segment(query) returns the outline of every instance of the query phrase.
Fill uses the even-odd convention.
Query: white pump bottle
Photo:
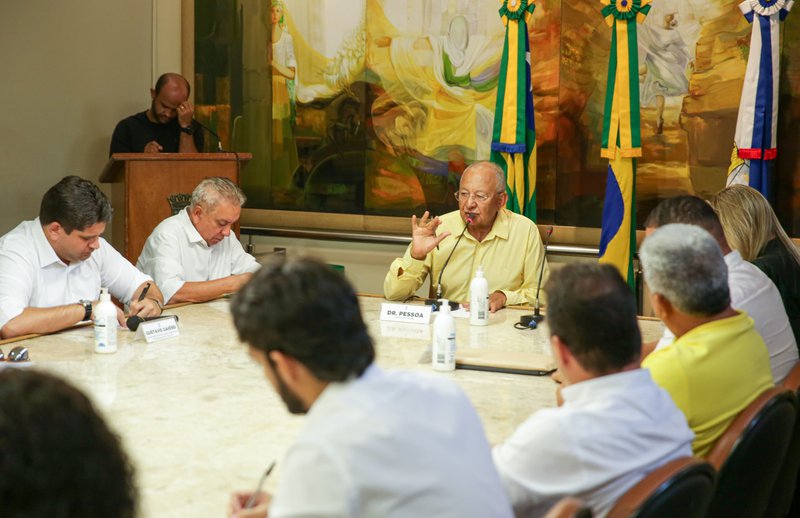
[[[432,365],[434,370],[439,371],[452,371],[455,369],[456,335],[455,323],[450,310],[449,301],[442,298],[439,313],[434,322],[433,333],[432,358]]]
[[[474,277],[471,282],[470,287],[470,324],[476,326],[484,326],[488,325],[489,317],[489,301],[488,282],[484,275],[481,264],[479,265]]]

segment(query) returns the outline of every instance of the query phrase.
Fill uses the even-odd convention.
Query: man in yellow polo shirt
[[[640,254],[646,281],[651,291],[651,301],[656,314],[677,338],[673,343],[650,354],[642,363],[642,367],[649,369],[654,380],[671,395],[676,404],[683,412],[696,436],[692,448],[695,455],[705,456],[739,413],[763,391],[773,386],[768,350],[747,314],[731,308],[726,264],[718,244],[708,232],[695,225],[670,224],[659,228],[644,241]]]
[[[412,215],[412,241],[403,257],[393,262],[384,282],[384,296],[390,300],[404,300],[412,296],[430,274],[434,293],[441,290],[441,296],[453,301],[464,302],[468,300],[470,282],[481,265],[490,290],[489,305],[492,313],[508,305],[531,304],[536,302],[537,281],[543,265],[545,281],[548,273],[543,247],[537,227],[532,221],[504,208],[507,200],[504,172],[497,165],[489,162],[475,162],[464,171],[456,197],[460,208],[441,217],[430,218],[427,210],[420,219]],[[441,271],[449,256],[447,268]]]

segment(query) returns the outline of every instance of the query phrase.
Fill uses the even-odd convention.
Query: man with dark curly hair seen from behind
[[[231,311],[240,339],[247,343],[251,357],[259,364],[291,413],[306,414],[306,425],[282,461],[279,486],[272,500],[265,492],[255,495],[255,507],[248,509],[251,493],[234,493],[229,511],[231,517],[245,518],[317,516],[356,517],[512,518],[511,509],[495,470],[480,419],[464,393],[448,379],[411,372],[384,371],[374,364],[375,351],[360,311],[358,299],[344,276],[326,265],[310,259],[291,259],[265,264],[232,300]]]
[[[50,517],[67,518],[134,518],[137,508],[137,496],[133,482],[133,469],[116,436],[108,427],[84,394],[63,380],[35,370],[9,368],[0,371],[0,514],[5,518]]]

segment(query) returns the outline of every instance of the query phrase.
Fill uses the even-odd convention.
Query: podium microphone
[[[221,139],[218,134],[211,129],[207,126],[203,124],[196,119],[192,119],[197,125],[216,138],[217,142],[217,146],[218,152],[223,152],[223,149]]]
[[[535,329],[539,323],[543,321],[544,317],[540,312],[540,300],[539,296],[543,277],[543,272],[550,238],[553,232],[553,226],[549,226],[546,232],[546,239],[544,245],[544,253],[540,270],[537,286],[534,310],[534,315],[521,315],[519,322],[514,324],[514,326],[520,329]]]
[[[178,315],[162,315],[151,317],[140,317],[135,315],[127,318],[126,323],[128,329],[132,331],[137,331],[138,327],[142,322],[158,320],[163,319],[172,318],[178,321]]]

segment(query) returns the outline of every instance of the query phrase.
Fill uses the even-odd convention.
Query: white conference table
[[[141,517],[224,517],[229,496],[233,490],[252,489],[270,461],[279,461],[265,489],[273,490],[281,474],[281,459],[303,425],[303,417],[289,415],[257,364],[248,357],[246,347],[240,343],[231,322],[228,299],[168,309],[165,313],[179,315],[181,336],[152,344],[134,338],[134,333],[120,329],[118,352],[107,356],[93,353],[93,328],[83,327],[2,346],[5,353],[14,345],[27,345],[34,368],[61,375],[86,392],[121,437],[136,469]],[[555,405],[555,383],[548,377],[460,370],[449,373],[434,373],[454,380],[465,392],[478,410],[490,443],[500,442],[535,410]],[[402,324],[378,321],[382,297],[360,296],[362,311],[376,345],[377,362],[382,368],[433,372],[429,362],[420,362],[430,342],[431,325]],[[472,328],[465,319],[457,319],[457,347],[550,353],[545,330],[516,330],[512,324],[531,310],[506,309],[491,316],[489,327]],[[650,320],[640,321],[646,340],[660,336],[661,324]]]

